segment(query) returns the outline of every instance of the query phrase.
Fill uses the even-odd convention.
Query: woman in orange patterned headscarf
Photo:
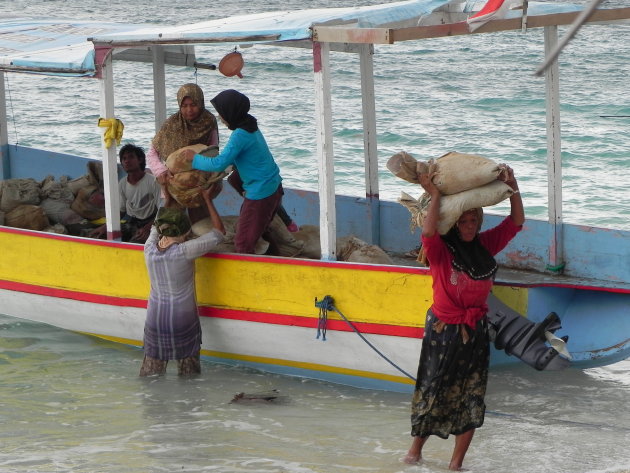
[[[216,117],[205,107],[204,95],[202,89],[197,84],[189,83],[180,87],[177,96],[179,110],[167,119],[155,136],[147,156],[147,164],[163,188],[169,176],[169,171],[164,162],[169,155],[180,148],[196,144],[218,145],[218,130]]]

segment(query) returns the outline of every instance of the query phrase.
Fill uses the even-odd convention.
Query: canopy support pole
[[[547,149],[548,185],[548,215],[550,227],[549,244],[549,257],[547,269],[556,272],[561,272],[564,266],[563,257],[563,227],[562,204],[562,167],[560,113],[559,94],[559,67],[556,57],[545,71],[546,97]],[[545,55],[547,55],[556,47],[558,40],[558,26],[546,26],[544,32]]]
[[[102,159],[104,184],[107,236],[107,240],[116,240],[120,241],[121,237],[120,214],[120,203],[118,183],[116,140],[112,140],[108,148],[103,139],[102,144]],[[101,118],[110,119],[114,119],[114,98],[113,75],[113,64],[112,55],[110,51],[103,59],[101,67],[101,75],[99,80],[100,92],[100,110]]]
[[[371,244],[380,245],[380,210],[377,145],[376,126],[376,116],[373,61],[374,49],[372,43],[359,45],[363,124],[365,169],[367,216],[370,227],[369,239]]]
[[[318,183],[320,208],[320,228],[321,260],[336,261],[336,218],[334,172],[334,159],[332,133],[332,120],[331,87],[329,57],[330,48],[328,43],[313,42],[313,51],[314,80],[315,94],[315,118],[317,135],[317,150],[319,179]]]
[[[156,133],[159,131],[162,125],[166,120],[166,102],[165,79],[165,69],[164,46],[154,45],[151,47],[153,58],[153,76],[154,98],[154,104],[155,126]]]
[[[7,128],[8,126],[6,102],[5,81],[5,73],[0,70],[0,180],[4,180],[10,178],[10,165],[8,151],[8,132]]]

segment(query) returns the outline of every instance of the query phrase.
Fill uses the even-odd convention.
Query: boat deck
[[[630,284],[618,281],[588,278],[559,274],[547,273],[500,267],[495,281],[503,285],[510,285],[526,287],[546,286],[588,289],[598,291],[625,293],[630,293]],[[403,254],[389,254],[395,264],[400,266],[421,267],[425,267],[414,258]]]

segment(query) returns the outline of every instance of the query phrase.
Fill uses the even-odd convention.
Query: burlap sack
[[[419,184],[418,175],[418,161],[413,156],[402,150],[401,152],[397,153],[390,157],[386,165],[389,170],[396,176],[409,182]]]
[[[508,198],[515,193],[510,186],[499,180],[495,181],[477,188],[468,190],[455,194],[442,196],[440,200],[440,208],[437,232],[441,234],[446,234],[457,221],[463,212],[474,208],[492,206]],[[411,215],[411,225],[412,229],[418,226],[422,227],[431,198],[426,192],[417,200],[405,193],[403,191],[398,201],[410,211]]]
[[[321,253],[320,230],[319,226],[313,225],[301,225],[299,231],[293,233],[295,238],[304,242],[304,245],[299,257],[315,259],[321,259]]]
[[[78,194],[79,190],[90,185],[90,181],[87,174],[86,175],[70,180],[67,185],[70,190],[73,194],[75,196]]]
[[[83,218],[70,208],[75,198],[74,194],[68,185],[68,176],[62,176],[57,182],[53,176],[49,175],[41,182],[41,201],[39,205],[45,212],[51,224],[60,224],[65,225],[69,223],[79,223]],[[74,214],[75,218],[71,218]]]
[[[19,205],[5,215],[5,224],[11,227],[35,230],[42,230],[48,227],[50,224],[43,210],[39,207],[35,205],[26,204],[24,205]]]
[[[222,219],[226,232],[223,242],[213,251],[219,253],[236,253],[234,245],[234,238],[238,216],[224,216]],[[209,232],[214,228],[211,221],[210,216],[198,221],[192,225],[192,231],[195,236],[200,236]],[[261,238],[256,242],[255,254],[265,254],[269,247],[269,242]]]
[[[101,161],[89,161],[86,166],[87,166],[87,177],[90,185],[97,186],[103,186],[103,167]]]
[[[192,169],[191,163],[184,159],[182,155],[184,150],[192,149],[195,153],[210,157],[218,156],[219,151],[217,146],[208,146],[200,144],[180,148],[167,157],[165,164],[173,175],[167,187],[170,194],[181,206],[188,208],[195,208],[204,204],[203,199],[199,194],[199,187],[207,189],[212,183],[222,180],[231,171],[231,167],[222,172],[207,172]],[[223,187],[217,186],[212,198],[216,197]]]
[[[92,185],[81,188],[78,192],[70,208],[82,217],[89,220],[96,220],[105,217],[104,196],[102,190],[97,186]]]
[[[277,256],[294,257],[300,255],[303,250],[304,242],[295,238],[294,234],[289,231],[281,218],[277,215],[275,215],[271,222],[265,235],[265,238],[270,242],[270,253]]]
[[[429,160],[429,165],[435,163],[435,175],[433,178],[433,182],[443,195],[450,195],[477,188],[496,180],[503,169],[497,163],[490,159],[475,155],[454,152],[450,152],[433,161]]]
[[[72,194],[76,197],[81,189],[90,186],[103,188],[103,170],[101,161],[88,161],[86,165],[87,170],[87,174],[74,179],[70,179],[64,176],[59,180],[63,182],[64,177],[66,178],[65,185]]]
[[[68,187],[69,180],[67,176],[61,176],[58,182],[52,175],[48,175],[40,184],[40,195],[41,199],[52,199],[64,202],[68,204],[68,206],[72,203],[75,197],[73,191]]]
[[[376,245],[372,245],[356,237],[351,235],[337,239],[337,256],[340,261],[363,263],[380,264],[393,265],[393,261],[386,252]]]
[[[6,213],[11,211],[20,205],[38,205],[40,201],[40,192],[39,183],[35,180],[31,178],[26,178],[22,179],[16,178],[3,181],[0,181],[0,210]]]
[[[57,224],[52,225],[43,229],[43,231],[50,233],[61,234],[68,234],[68,232],[65,226],[61,224],[57,223]]]
[[[44,210],[51,224],[58,224],[67,225],[80,223],[84,218],[73,210],[71,209],[69,204],[61,200],[51,199],[43,199],[39,206]]]
[[[422,172],[434,172],[433,182],[443,195],[449,195],[480,187],[497,179],[502,171],[501,166],[492,160],[481,156],[454,152],[450,152],[436,159],[431,159],[426,162],[418,161],[408,153],[402,151],[392,156],[387,163],[388,169],[395,175],[409,182],[419,184],[418,175]]]

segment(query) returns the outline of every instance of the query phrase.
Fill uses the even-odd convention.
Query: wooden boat
[[[422,0],[367,7],[263,14],[175,27],[99,25],[107,33],[77,35],[71,42],[66,35],[58,49],[18,51],[0,56],[0,179],[67,175],[73,178],[85,174],[85,160],[71,155],[8,144],[5,75],[11,73],[64,74],[70,82],[78,76],[93,77],[101,83],[101,116],[114,118],[112,62],[116,60],[154,60],[156,127],[165,119],[164,64],[194,65],[193,45],[264,44],[313,48],[318,121],[316,128],[320,174],[319,193],[287,189],[285,204],[301,216],[301,223],[320,225],[321,260],[230,254],[209,254],[198,261],[197,290],[204,337],[201,354],[211,360],[370,388],[411,391],[423,333],[424,314],[431,304],[431,279],[426,269],[410,262],[390,265],[337,262],[336,235],[353,234],[396,255],[416,246],[419,235],[396,231],[408,225],[408,212],[399,204],[378,199],[372,54],[374,44],[396,44],[407,40],[543,27],[548,54],[557,43],[557,27],[580,19],[581,8],[573,6],[547,8],[530,2],[527,10],[483,13],[473,32],[466,19],[481,9],[439,0]],[[573,365],[579,368],[609,364],[630,356],[630,236],[629,232],[563,224],[562,217],[557,64],[554,60],[547,71],[550,204],[548,221],[528,220],[523,231],[502,254],[494,294],[509,307],[536,323],[553,311],[562,319],[562,334],[569,334]],[[149,284],[140,245],[119,242],[116,147],[103,145],[103,164],[109,241],[104,241],[0,226],[0,311],[6,314],[141,347]],[[365,200],[334,194],[329,51],[341,50],[359,55],[361,61],[367,184]],[[588,22],[610,22],[630,19],[630,8],[616,8],[592,12]],[[227,188],[217,199],[221,214],[236,214],[240,199]],[[37,23],[7,21],[0,29],[24,34],[37,30]],[[515,358],[495,351],[494,363],[517,362]],[[335,304],[325,315],[320,303],[328,295]],[[78,29],[87,25],[50,21],[46,24],[61,24]],[[485,225],[495,225],[501,217],[489,215]]]

